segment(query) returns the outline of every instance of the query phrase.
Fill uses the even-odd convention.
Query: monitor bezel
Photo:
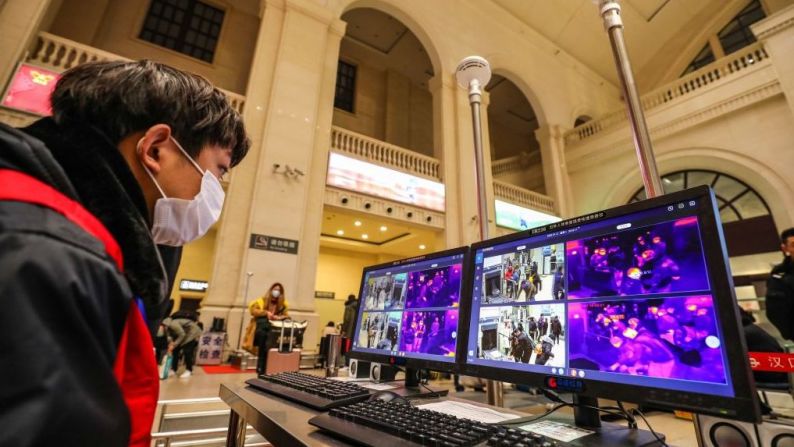
[[[735,397],[729,397],[610,382],[586,378],[580,379],[586,388],[578,394],[585,396],[598,397],[708,414],[751,422],[760,422],[760,406],[747,355],[747,348],[743,335],[740,316],[736,299],[718,207],[713,191],[707,186],[701,186],[598,212],[598,218],[588,221],[594,222],[676,203],[697,199],[697,212],[707,270],[710,279],[723,338],[726,343],[726,366],[730,373]],[[473,282],[476,251],[483,248],[537,236],[580,224],[579,218],[572,218],[564,221],[495,238],[473,244],[470,249],[470,261],[467,273],[470,283],[467,296],[461,298],[461,320],[467,323],[459,332],[458,356],[461,374],[539,387],[544,387],[548,377],[565,377],[546,373],[526,372],[468,363],[466,354],[471,324]]]
[[[437,360],[421,359],[356,351],[351,347],[346,356],[352,359],[367,361],[415,369],[428,369],[441,372],[458,373],[459,369],[459,357],[461,350],[461,325],[469,322],[463,319],[463,314],[459,300],[458,311],[458,325],[455,356],[451,357],[452,361],[446,362]],[[469,290],[471,282],[468,275],[470,259],[470,251],[468,246],[456,248],[428,254],[365,267],[362,272],[358,297],[359,302],[356,314],[356,324],[354,337],[358,336],[358,328],[359,318],[364,302],[363,297],[365,285],[364,279],[368,272],[385,268],[398,266],[414,262],[422,262],[457,255],[463,255],[461,277],[461,284],[460,299],[471,294]]]

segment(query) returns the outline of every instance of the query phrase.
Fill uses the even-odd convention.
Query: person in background
[[[781,353],[785,352],[776,339],[759,326],[755,324],[756,320],[752,314],[741,308],[739,308],[743,330],[748,352],[764,352]],[[786,373],[767,372],[759,371],[753,371],[753,377],[757,383],[770,384],[788,384],[788,377]]]
[[[253,301],[249,305],[249,312],[255,319],[256,326],[254,338],[254,343],[258,348],[257,371],[257,375],[264,375],[266,370],[266,365],[268,352],[271,347],[269,341],[270,321],[277,320],[283,320],[289,318],[287,303],[285,298],[283,285],[279,283],[274,283],[265,295]]]
[[[784,261],[774,267],[767,282],[766,311],[768,320],[777,328],[785,339],[794,340],[794,228],[789,228],[781,233],[781,249],[784,255]]]
[[[155,353],[156,362],[159,364],[162,360],[168,349],[168,340],[167,333],[165,325],[161,322],[159,326],[154,339]],[[174,305],[174,300],[169,298],[169,301],[166,314],[170,314],[172,310]]]
[[[79,64],[60,75],[50,97],[52,113],[19,130],[0,124],[0,295],[3,299],[0,332],[5,347],[0,351],[0,427],[14,427],[0,432],[0,445],[148,446],[158,397],[159,381],[152,340],[165,313],[169,284],[157,244],[178,247],[201,237],[219,218],[225,198],[220,178],[245,157],[250,144],[241,118],[223,93],[205,79],[153,61],[98,61]]]
[[[344,310],[341,334],[344,338],[353,339],[356,321],[358,306],[358,301],[354,294],[350,294],[344,304]]]
[[[323,329],[322,336],[324,337],[328,335],[339,335],[335,324],[333,321],[329,321],[325,328]]]
[[[163,321],[169,339],[168,352],[172,354],[173,358],[171,366],[175,376],[177,372],[180,358],[184,358],[186,370],[178,377],[183,378],[191,377],[198,343],[202,330],[198,323],[191,318],[181,317],[175,313],[171,318],[168,318]]]

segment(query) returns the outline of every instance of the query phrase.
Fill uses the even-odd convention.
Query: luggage
[[[281,320],[281,332],[279,340],[279,348],[272,348],[266,353],[267,357],[265,375],[271,375],[283,372],[294,372],[299,371],[300,367],[301,348],[293,348],[293,342],[295,339],[295,331],[296,327],[301,325],[301,323],[296,323],[290,320]],[[287,324],[286,321],[290,321],[290,329],[289,342],[285,344],[284,331]],[[305,329],[305,322],[302,324]],[[286,349],[283,348],[287,345]]]
[[[164,356],[161,363],[159,367],[160,369],[160,379],[167,379],[172,367],[173,357],[171,353]]]

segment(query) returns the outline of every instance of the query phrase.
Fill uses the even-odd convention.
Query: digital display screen
[[[453,363],[455,358],[459,316],[459,306],[463,282],[464,254],[456,254],[448,256],[395,265],[365,272],[360,297],[358,317],[352,351],[399,357],[441,361]]]
[[[599,220],[585,220],[577,225],[473,250],[474,266],[472,310],[465,360],[470,364],[497,368],[733,397],[734,389],[727,366],[727,354],[704,255],[696,200]]]
[[[445,189],[444,184],[346,156],[331,151],[329,158],[327,181],[328,185],[437,211],[445,211]]]
[[[23,63],[19,67],[11,81],[2,101],[3,106],[41,115],[46,116],[51,114],[50,96],[60,77],[60,73]]]

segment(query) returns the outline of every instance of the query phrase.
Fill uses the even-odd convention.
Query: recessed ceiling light
[[[362,234],[362,239],[368,239],[368,234]]]
[[[424,244],[420,244],[419,247],[420,250],[422,250],[426,249],[426,246]]]
[[[389,229],[385,226],[381,226],[380,229],[381,232],[384,232],[388,230]]]
[[[343,230],[339,230],[335,233],[340,236],[344,235],[344,231]]]
[[[354,225],[358,227],[362,225],[361,221],[358,221],[358,220],[354,222]]]

